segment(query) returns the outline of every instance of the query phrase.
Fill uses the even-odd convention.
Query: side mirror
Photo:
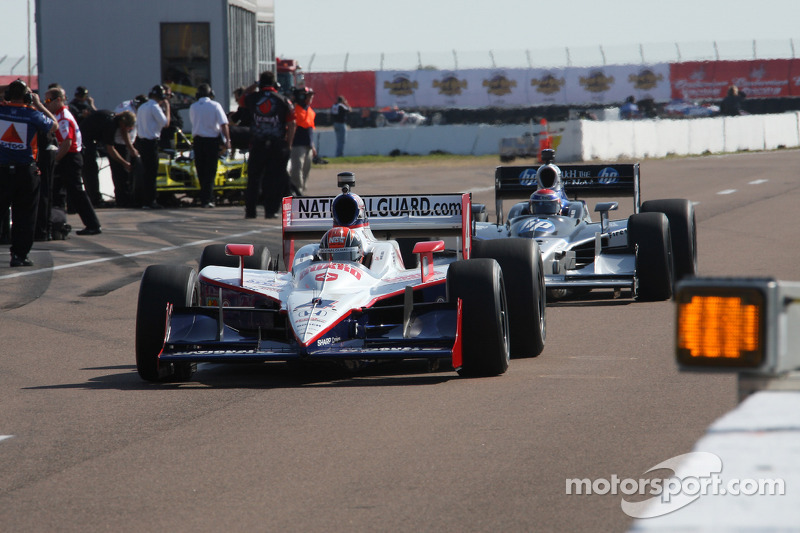
[[[606,232],[608,225],[608,217],[609,219],[608,211],[618,209],[618,202],[599,202],[595,207],[595,212],[600,212],[601,216],[601,232],[604,233]]]

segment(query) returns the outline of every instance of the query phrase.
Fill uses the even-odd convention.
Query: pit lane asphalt
[[[641,478],[650,467],[689,450],[707,426],[735,405],[735,379],[731,376],[680,374],[672,360],[674,311],[672,302],[636,303],[628,298],[552,303],[547,308],[547,347],[537,359],[513,360],[506,375],[487,379],[462,379],[450,371],[429,372],[420,364],[394,364],[350,375],[327,369],[289,369],[283,365],[203,366],[190,383],[153,385],[139,380],[134,367],[134,328],[138,281],[145,266],[156,263],[195,264],[205,242],[264,242],[277,254],[280,235],[276,221],[244,220],[242,206],[212,209],[100,210],[103,235],[35,244],[33,269],[9,269],[6,246],[0,254],[0,529],[4,531],[219,531],[400,531],[623,531],[632,523],[620,509],[621,495],[566,495],[566,478]],[[685,197],[697,202],[700,274],[708,275],[755,275],[798,280],[798,151],[785,151],[642,162],[642,199]],[[356,166],[357,191],[364,194],[474,191],[493,213],[493,169],[497,162],[483,158],[473,165]],[[333,164],[312,168],[310,194],[335,194],[335,173],[347,169]]]

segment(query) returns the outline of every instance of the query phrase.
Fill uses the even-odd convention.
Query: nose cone
[[[298,341],[305,346],[336,323],[342,312],[339,300],[320,295],[320,291],[296,291],[289,296],[287,303],[290,321]]]
[[[334,326],[353,309],[367,305],[372,298],[370,290],[377,281],[360,269],[358,265],[351,263],[317,262],[308,266],[296,276],[296,288],[287,298],[287,309],[290,316],[290,321],[296,336],[301,343],[306,346]]]

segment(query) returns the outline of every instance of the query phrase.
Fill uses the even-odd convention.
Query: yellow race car
[[[158,201],[163,205],[173,205],[186,202],[199,203],[200,185],[194,164],[191,139],[178,129],[172,144],[173,148],[161,149],[157,182]],[[247,158],[232,158],[221,149],[214,185],[215,203],[242,204],[247,183]]]

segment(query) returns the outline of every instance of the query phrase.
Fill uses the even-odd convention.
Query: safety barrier
[[[701,154],[800,147],[800,112],[791,112],[782,114],[666,120],[603,121],[580,120],[549,123],[549,133],[562,136],[557,151],[557,160],[562,162],[657,157],[672,155],[697,155]],[[424,155],[437,151],[462,155],[480,155],[497,154],[501,139],[538,132],[538,125],[457,125],[348,129],[345,155],[389,155],[393,153]],[[318,146],[321,157],[332,157],[336,151],[334,131],[319,131]]]

